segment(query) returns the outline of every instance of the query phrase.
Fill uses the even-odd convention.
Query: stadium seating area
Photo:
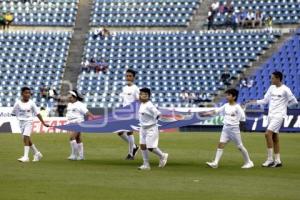
[[[259,10],[263,12],[268,16],[272,16],[273,20],[274,23],[279,24],[285,24],[300,23],[300,0],[268,0],[264,1],[252,0],[233,0],[234,5],[235,9],[242,10],[252,10],[254,11]],[[216,23],[219,24],[224,24],[226,20],[224,15],[223,15],[219,13],[217,18],[216,19]],[[221,0],[220,2],[221,4],[226,3],[226,0]]]
[[[250,78],[254,80],[254,87],[250,88],[242,88],[240,91],[240,101],[244,102],[245,101],[251,99],[259,99],[263,97],[270,85],[270,77],[273,71],[277,70],[282,72],[284,75],[284,82],[292,91],[296,97],[300,98],[300,59],[300,30],[298,30],[294,37],[286,42],[277,53],[274,53],[270,59],[251,77]]]
[[[148,33],[121,33],[102,40],[100,38],[94,39],[92,33],[90,33],[85,50],[85,59],[95,58],[97,59],[106,58],[109,62],[109,72],[106,74],[96,74],[83,72],[80,76],[78,82],[78,89],[85,92],[88,104],[92,107],[101,107],[119,105],[118,100],[118,96],[124,83],[124,70],[129,67],[138,71],[137,83],[140,87],[145,86],[150,87],[153,91],[153,101],[162,106],[172,106],[170,105],[182,106],[179,96],[180,92],[185,89],[194,92],[206,92],[215,95],[219,89],[224,87],[223,83],[220,81],[220,77],[226,67],[231,74],[237,75],[245,69],[251,60],[255,60],[262,50],[268,48],[269,44],[274,41],[275,37],[281,33],[273,31],[273,34],[263,31],[249,31],[231,32],[224,31],[211,33],[205,32],[184,32],[170,33],[166,32]]]
[[[17,32],[0,32],[0,80],[1,78],[0,87],[0,107],[4,106],[12,106],[18,96],[19,96],[20,88],[25,85],[30,86],[33,90],[34,96],[34,100],[38,101],[38,104],[43,103],[42,100],[38,99],[39,91],[40,87],[44,85],[47,86],[60,84],[63,73],[71,36],[71,32],[34,32],[21,31]],[[60,86],[55,89],[59,90]]]
[[[78,0],[50,0],[37,2],[29,3],[30,2],[23,3],[19,0],[1,0],[0,5],[0,12],[10,12],[14,14],[14,19],[13,24],[18,25],[44,26],[74,26],[77,12],[77,6]]]
[[[95,0],[95,2],[92,14],[91,25],[94,26],[187,26],[187,25],[195,11],[199,5],[199,0],[165,0],[161,1],[153,0]]]

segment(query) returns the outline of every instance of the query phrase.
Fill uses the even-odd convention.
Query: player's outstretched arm
[[[37,116],[41,123],[46,127],[51,127],[49,125],[45,123],[41,115],[39,114],[37,114]]]
[[[88,111],[86,114],[86,115],[88,118],[88,119],[92,120],[96,118],[95,115],[94,115],[90,112]]]
[[[214,115],[217,113],[215,110],[211,110],[213,111],[201,112],[198,114],[202,117],[206,117]]]

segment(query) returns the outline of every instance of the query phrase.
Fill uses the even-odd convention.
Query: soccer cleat
[[[159,162],[159,166],[157,166],[161,168],[165,167],[166,163],[167,164],[168,157],[168,153],[164,153],[162,158],[161,158]]]
[[[135,145],[137,146],[133,149],[133,158],[134,158],[139,149],[139,146]]]
[[[271,167],[273,168],[282,167],[282,163],[277,161],[275,161]]]
[[[71,160],[77,160],[76,156],[75,155],[71,155],[66,159]]]
[[[262,165],[262,167],[271,167],[274,163],[274,161],[272,160],[266,160]]]
[[[240,168],[245,169],[253,168],[254,167],[254,163],[251,161],[250,161],[246,163]]]
[[[40,152],[37,152],[34,156],[33,162],[37,162],[41,160],[43,156]]]
[[[134,160],[134,157],[129,154],[128,154],[126,158],[124,159],[127,160]]]
[[[84,157],[85,156],[79,156],[75,159],[79,161],[85,160]]]
[[[30,161],[29,158],[25,158],[24,156],[20,158],[17,160],[20,162],[29,162]]]
[[[139,167],[137,168],[140,170],[151,170],[151,167],[148,165],[142,164],[144,165],[142,165]]]
[[[212,168],[218,168],[218,164],[214,162],[206,162],[207,165]]]

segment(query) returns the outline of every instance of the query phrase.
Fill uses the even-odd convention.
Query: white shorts
[[[237,126],[230,126],[224,125],[222,131],[220,139],[220,143],[229,143],[227,142],[232,141],[238,146],[238,145],[242,145],[242,141],[240,132],[240,128]]]
[[[146,144],[146,147],[149,148],[157,148],[158,146],[159,136],[159,132],[158,127],[159,126],[155,125],[148,128],[143,128],[141,127],[139,132],[140,140],[140,144]]]
[[[284,118],[274,117],[268,117],[268,125],[267,130],[269,130],[275,133],[279,133],[279,131],[281,127],[284,120]]]
[[[29,136],[30,138],[32,131],[32,121],[19,121],[21,133],[23,136]]]

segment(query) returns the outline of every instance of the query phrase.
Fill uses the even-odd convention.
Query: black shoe
[[[135,145],[137,146],[133,149],[133,156],[134,158],[139,149],[139,146]]]
[[[134,157],[129,154],[128,154],[126,158],[124,159],[127,160],[134,160]]]
[[[282,167],[283,166],[281,162],[280,163],[275,161],[271,167],[273,168]]]

